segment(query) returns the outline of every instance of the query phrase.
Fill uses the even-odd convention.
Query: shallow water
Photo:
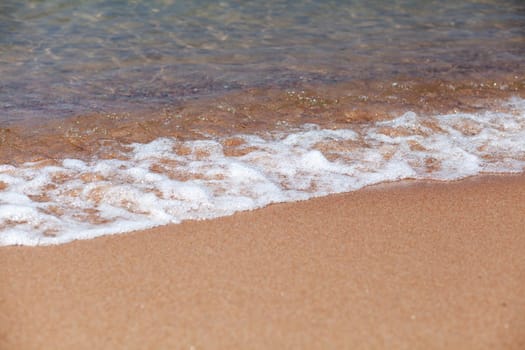
[[[275,202],[300,200],[327,194],[355,190],[371,184],[402,179],[450,180],[483,173],[522,172],[525,168],[525,5],[523,1],[279,1],[255,2],[78,0],[8,1],[0,3],[0,244],[54,244],[192,219],[210,218],[256,208]]]
[[[371,80],[391,82],[401,78],[422,80],[447,79],[473,81],[496,78],[506,80],[523,79],[525,48],[525,3],[518,1],[293,1],[242,2],[238,1],[177,1],[65,0],[25,1],[3,0],[0,5],[0,123],[27,118],[56,118],[84,113],[126,111],[136,108],[171,106],[185,99],[252,87],[294,87],[308,82],[325,83]]]

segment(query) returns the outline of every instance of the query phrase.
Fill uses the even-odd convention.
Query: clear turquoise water
[[[229,1],[179,1],[65,0],[25,1],[3,0],[0,5],[0,123],[27,118],[54,118],[93,112],[175,104],[184,99],[260,86],[288,87],[310,82],[323,83],[371,79],[391,81],[401,76],[422,79],[468,79],[490,74],[511,74],[525,71],[525,1],[468,1],[271,1],[259,2]]]

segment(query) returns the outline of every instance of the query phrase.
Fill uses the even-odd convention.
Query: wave
[[[120,148],[110,159],[93,158],[89,160],[74,159],[48,160],[17,165],[0,164],[0,245],[48,245],[149,228],[185,220],[206,219],[229,215],[235,212],[260,208],[271,203],[295,201],[331,194],[357,190],[369,185],[406,179],[453,180],[484,173],[516,173],[525,170],[525,99],[513,98],[505,103],[503,112],[492,111],[426,116],[408,112],[395,119],[358,124],[346,129],[325,129],[313,124],[284,132],[268,132],[263,135],[243,134],[202,140],[184,141],[164,136],[148,143],[133,143]]]

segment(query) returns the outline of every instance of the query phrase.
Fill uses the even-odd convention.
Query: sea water
[[[127,232],[185,220],[214,218],[275,203],[356,190],[372,184],[405,179],[453,180],[484,173],[513,173],[525,170],[525,3],[518,1],[322,1],[215,2],[209,1],[49,1],[2,1],[0,13],[0,245],[56,244],[103,235]]]

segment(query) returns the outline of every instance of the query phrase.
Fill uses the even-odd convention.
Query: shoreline
[[[505,112],[487,112],[472,114],[455,114],[426,117],[410,112],[392,120],[371,122],[344,129],[324,129],[317,125],[309,124],[288,133],[241,134],[228,137],[185,141],[172,137],[158,137],[153,142],[123,145],[118,142],[101,147],[96,157],[86,160],[75,158],[54,158],[19,165],[0,165],[0,192],[3,201],[0,216],[0,245],[30,245],[63,243],[71,240],[140,229],[192,219],[202,219],[229,215],[233,212],[263,207],[271,203],[287,202],[356,190],[375,183],[405,179],[453,180],[483,173],[507,173],[522,172],[525,165],[523,154],[525,147],[525,100],[516,98],[507,102]]]
[[[148,143],[160,137],[170,137],[182,141],[223,138],[246,134],[260,135],[275,132],[288,132],[312,124],[329,129],[344,129],[358,127],[375,122],[395,119],[408,112],[413,112],[426,118],[439,115],[507,111],[509,101],[515,98],[525,98],[525,79],[522,75],[497,79],[463,80],[433,80],[394,78],[390,81],[363,81],[328,84],[308,84],[287,88],[269,86],[228,92],[215,96],[203,96],[159,107],[116,108],[112,110],[75,114],[66,117],[52,118],[36,115],[11,123],[0,124],[0,140],[4,146],[0,155],[0,164],[20,165],[27,162],[52,161],[58,159],[72,158],[84,160],[116,157],[135,143]]]
[[[171,348],[263,348],[280,347],[323,348],[493,348],[518,349],[525,345],[522,331],[525,326],[525,257],[525,174],[515,175],[480,176],[447,183],[409,181],[371,186],[358,191],[292,203],[274,204],[264,208],[206,221],[188,221],[144,231],[44,247],[0,247],[0,300],[3,312],[0,316],[0,348]]]

